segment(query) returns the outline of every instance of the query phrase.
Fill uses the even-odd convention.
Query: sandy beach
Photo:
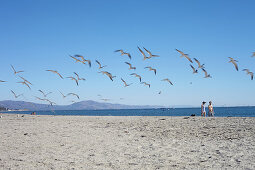
[[[255,169],[255,118],[241,118],[227,117],[223,118],[219,117],[214,118],[192,117],[128,117],[62,116],[23,115],[19,115],[19,117],[15,114],[2,114],[3,118],[0,118],[0,169],[111,169],[243,169],[250,170]]]

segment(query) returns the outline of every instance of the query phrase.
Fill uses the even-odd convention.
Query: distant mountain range
[[[0,101],[0,107],[9,108],[7,109],[16,110],[29,110],[31,111],[48,110],[52,109],[57,110],[91,110],[110,109],[140,109],[159,108],[164,108],[164,106],[160,106],[140,105],[142,106],[136,105],[128,105],[118,104],[106,103],[98,102],[90,100],[78,102],[68,105],[56,105],[50,106],[47,104],[40,104],[31,102],[19,101],[6,100],[4,101]]]

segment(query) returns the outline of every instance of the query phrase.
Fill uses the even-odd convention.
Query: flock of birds
[[[183,57],[185,58],[190,62],[190,66],[193,72],[193,74],[197,74],[198,73],[198,69],[201,69],[204,73],[204,78],[212,78],[212,77],[205,69],[205,64],[201,64],[198,59],[194,58],[193,58],[196,63],[197,63],[197,67],[193,65],[193,60],[188,56],[190,55],[186,54],[180,50],[176,49],[177,52],[182,55],[179,57]],[[25,86],[31,90],[31,87],[32,83],[19,74],[25,72],[23,71],[16,71],[16,69],[11,65],[14,75],[19,77],[21,81],[16,82]],[[76,63],[81,63],[87,65],[88,65],[90,68],[92,64],[91,60],[85,58],[84,56],[80,55],[75,55],[71,56],[70,54],[70,56],[75,62]],[[161,56],[152,54],[152,52],[147,49],[143,47],[144,51],[139,47],[137,47],[139,51],[143,57],[143,60],[148,60],[152,58],[156,58]],[[116,76],[112,75],[113,74],[107,71],[102,71],[100,70],[108,66],[107,65],[103,65],[97,60],[94,61],[97,63],[99,69],[98,73],[102,73],[102,75],[106,75],[112,82]],[[42,97],[34,96],[36,99],[47,102],[52,106],[52,105],[57,104],[46,97],[52,93],[53,92],[47,92],[47,93],[41,90],[37,90],[42,94]],[[85,81],[86,79],[79,76],[79,74],[75,72],[73,72],[74,76],[65,77],[70,80],[74,81],[77,86],[78,86],[80,81]],[[138,73],[131,73],[130,75],[135,77],[139,79],[140,84],[142,84],[145,86],[151,87],[151,84],[144,81],[142,81],[142,76],[137,74]],[[131,54],[121,49],[113,51],[117,53],[118,53],[122,56],[127,56],[131,61],[132,57]],[[65,95],[60,91],[59,92],[64,99],[68,96],[73,96],[77,98],[78,99],[80,99],[79,95],[74,93],[69,93]],[[237,71],[239,70],[237,62],[239,62],[233,58],[229,57],[228,58],[230,59],[229,63],[232,63]],[[59,78],[64,79],[64,77],[56,70],[47,70],[45,71],[50,72],[57,75]],[[157,74],[157,69],[150,66],[143,67],[149,71],[152,71],[156,76]],[[253,79],[254,73],[249,70],[250,69],[244,68],[243,71],[245,71],[248,76],[249,74],[252,81]],[[130,67],[127,69],[131,70],[136,71],[136,67],[134,66],[129,62],[124,62]],[[123,78],[119,78],[123,83],[124,87],[127,87],[133,84],[133,83],[128,84]],[[160,81],[164,81],[169,83],[169,85],[173,86],[174,84],[170,80],[169,78],[165,78]],[[21,96],[25,96],[22,94],[16,94],[12,89],[11,92],[15,98],[17,98]],[[107,99],[103,98],[101,100],[105,101],[109,101],[111,99]],[[8,81],[0,80],[0,84]],[[255,57],[255,53],[254,51],[251,57]],[[159,91],[158,94],[161,94],[161,91]],[[99,95],[97,95],[101,97],[103,96]],[[70,102],[74,102],[76,101],[72,101]],[[147,55],[145,53],[146,51]],[[123,99],[122,97],[121,100]]]

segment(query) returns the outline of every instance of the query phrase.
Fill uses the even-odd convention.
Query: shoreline
[[[206,118],[198,116],[193,117],[181,116],[84,116],[69,115],[67,116],[41,115],[26,115],[22,117],[15,114],[6,114],[0,121],[0,135],[1,139],[0,152],[0,169],[73,169],[163,169],[255,169],[255,165],[254,161],[255,157],[255,117],[214,117]]]

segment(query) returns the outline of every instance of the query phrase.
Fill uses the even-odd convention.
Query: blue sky
[[[254,42],[255,38],[254,30],[255,26],[254,18],[255,14],[254,8],[255,2],[251,0],[244,1],[238,0],[215,1],[199,0],[190,1],[186,0],[171,1],[165,0],[156,1],[150,0],[113,0],[105,1],[101,0],[89,1],[82,0],[68,1],[33,0],[13,1],[0,1],[0,79],[8,82],[0,84],[0,100],[21,100],[42,103],[33,96],[42,97],[38,90],[40,89],[46,92],[54,92],[47,97],[58,104],[70,104],[72,100],[78,101],[85,100],[94,100],[103,102],[100,98],[107,98],[113,103],[144,105],[161,105],[165,106],[184,105],[199,106],[203,100],[207,101],[212,100],[214,104],[220,106],[255,105],[255,80],[251,81],[249,76],[241,70],[246,68],[255,73],[255,58],[250,57],[255,50]],[[189,61],[181,57],[175,49],[182,50],[192,58],[196,58],[205,64],[205,69],[212,75],[212,79],[204,79],[204,74],[200,69],[197,75],[192,74]],[[65,77],[72,76],[74,71],[87,79],[78,86],[69,79],[61,79],[55,75],[44,70],[48,69],[57,70]],[[137,67],[136,73],[141,75],[143,80],[151,84],[151,88],[145,87],[135,78],[129,75],[135,71],[128,70],[127,61]],[[10,65],[14,66],[16,70],[25,70],[19,75],[32,82],[31,90],[17,82],[21,79],[14,75]],[[142,55],[138,52],[137,46],[146,48],[161,57],[143,61]],[[103,71],[108,71],[117,76],[113,82],[104,75],[98,73],[98,68],[95,59],[108,66]],[[92,61],[92,67],[76,63],[68,55],[79,54]],[[58,90],[65,94],[73,92],[78,94],[82,99],[78,100],[71,96],[63,99]],[[132,60],[113,51],[122,49],[132,54]],[[228,56],[238,60],[239,71],[235,70],[233,65],[228,62]],[[151,66],[157,68],[157,76],[143,68],[147,66]],[[19,94],[23,93],[25,97],[14,98],[10,90]],[[124,87],[120,79],[121,77],[128,83],[134,83],[129,87]],[[160,81],[167,77],[173,82],[174,86],[170,86],[167,82]],[[158,91],[163,91],[159,96]],[[197,67],[196,63],[192,64]]]

